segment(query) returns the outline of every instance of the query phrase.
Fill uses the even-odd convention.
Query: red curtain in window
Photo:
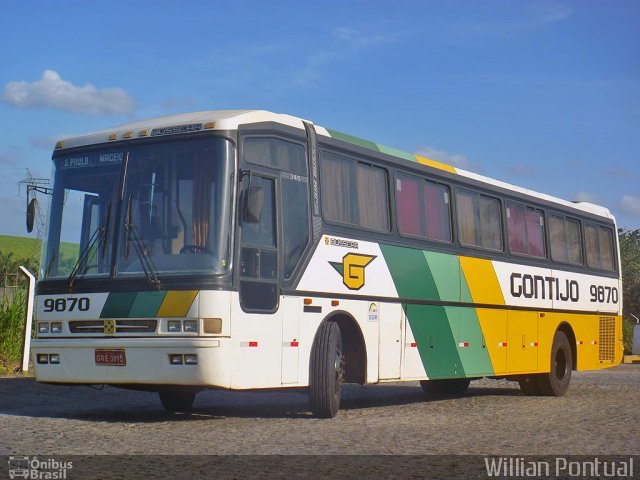
[[[403,178],[396,179],[396,201],[399,231],[403,234],[419,236],[422,235],[420,221],[418,190],[418,181],[413,179]]]
[[[527,253],[532,256],[543,257],[545,256],[544,241],[544,232],[542,218],[542,212],[534,209],[528,208],[526,212],[527,234],[528,245],[527,246]]]
[[[425,218],[426,222],[427,238],[434,240],[449,241],[450,234],[448,204],[445,203],[445,196],[444,187],[430,182],[426,182],[424,192]]]
[[[509,205],[508,232],[509,249],[513,253],[527,254],[525,242],[527,238],[525,220],[525,208],[520,206],[513,205]]]

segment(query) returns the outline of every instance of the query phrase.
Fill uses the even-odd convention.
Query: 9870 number
[[[591,285],[590,288],[590,302],[607,303],[612,303],[617,304],[619,299],[618,289],[614,287]]]
[[[90,307],[90,299],[87,297],[73,297],[71,298],[60,298],[56,299],[48,298],[44,300],[44,312],[63,312],[67,311],[71,312],[76,310],[81,311],[88,311]]]

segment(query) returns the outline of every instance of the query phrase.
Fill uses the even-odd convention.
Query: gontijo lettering
[[[551,299],[575,302],[579,302],[579,286],[577,281],[566,279],[563,283],[559,279],[552,276],[545,276],[515,273],[510,276],[510,289],[512,297],[520,297],[540,299]]]

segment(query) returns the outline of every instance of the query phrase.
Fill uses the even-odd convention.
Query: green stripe
[[[111,292],[107,298],[107,299],[101,313],[100,318],[127,318],[137,294],[136,292]]]
[[[481,375],[490,375],[494,373],[477,314],[474,308],[453,306],[405,305],[405,311],[425,369],[429,378],[450,378]],[[380,246],[400,297],[419,300],[429,300],[472,303],[471,296],[457,256],[453,255],[385,245]],[[460,343],[468,343],[468,347],[460,347]]]
[[[421,250],[384,245],[380,245],[382,253],[389,268],[398,293],[401,298],[424,300],[441,300],[439,295],[434,279],[428,266],[426,258]]]
[[[447,307],[409,304],[404,307],[425,370],[430,378],[441,378],[464,377],[465,373],[459,356],[454,332],[458,331],[457,307]],[[436,273],[444,296],[448,299],[457,300],[459,296],[456,281],[459,270],[449,271],[457,263],[457,258],[452,259],[443,254],[437,254],[414,249],[384,245],[380,245],[382,253],[389,268],[397,290],[400,297],[424,300],[441,300],[434,274]],[[429,267],[431,263],[434,270]]]
[[[156,317],[159,309],[166,295],[167,291],[152,291],[150,292],[139,292],[134,301],[129,312],[129,317],[141,318],[148,317]]]
[[[424,255],[437,288],[439,296],[439,300],[444,301],[452,301],[456,302],[460,300],[460,265],[457,256],[440,253],[424,251]]]
[[[459,348],[459,355],[466,373],[470,376],[479,374],[486,375],[493,375],[494,371],[486,345],[484,344],[483,335],[477,314],[474,308],[458,307],[459,321],[459,328],[458,343],[463,342],[468,342],[470,347],[464,348]]]
[[[458,351],[457,345],[453,332],[457,330],[456,307],[443,307],[423,305],[408,305],[405,310],[425,370],[429,378],[446,378],[465,377],[465,372]]]
[[[353,144],[369,149],[376,151],[380,151],[378,147],[374,142],[346,134],[333,130],[327,129],[332,138],[334,138]]]
[[[407,160],[414,162],[417,162],[415,155],[407,152],[378,144],[377,146],[380,151],[387,154]]]

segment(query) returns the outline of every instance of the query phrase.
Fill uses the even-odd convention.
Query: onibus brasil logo
[[[343,257],[342,262],[329,262],[332,267],[342,276],[344,285],[351,290],[359,290],[365,285],[365,269],[377,256],[363,254],[349,253]]]
[[[18,456],[10,456],[8,460],[9,468],[9,478],[13,480],[17,478],[47,480],[62,480],[67,479],[67,471],[73,468],[73,462],[69,461],[60,461],[52,458],[40,459],[38,457]]]

